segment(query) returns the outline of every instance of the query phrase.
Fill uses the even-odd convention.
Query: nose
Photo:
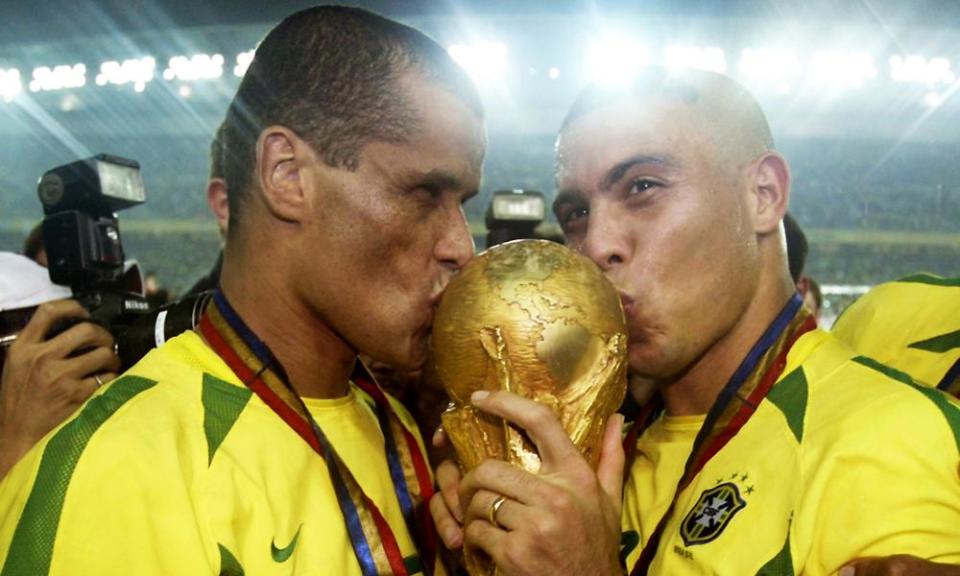
[[[444,268],[452,272],[458,271],[473,257],[475,250],[473,238],[470,232],[469,225],[461,204],[458,202],[447,210],[447,216],[444,220],[443,228],[436,246],[436,257]]]
[[[579,250],[586,256],[592,260],[605,272],[609,271],[627,260],[629,252],[629,245],[620,219],[608,208],[592,205],[586,234]]]

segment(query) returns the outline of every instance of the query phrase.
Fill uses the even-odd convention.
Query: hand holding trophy
[[[536,474],[540,467],[540,455],[522,431],[498,417],[483,413],[470,405],[470,395],[477,390],[507,390],[551,407],[572,441],[587,461],[596,466],[601,437],[607,420],[622,403],[626,389],[626,344],[625,321],[618,294],[593,262],[558,244],[537,240],[521,240],[497,246],[479,255],[451,282],[440,305],[434,325],[433,350],[436,372],[453,402],[441,419],[466,473],[488,458],[503,460]],[[467,568],[472,576],[491,576],[497,573],[491,560],[468,545],[465,550]]]

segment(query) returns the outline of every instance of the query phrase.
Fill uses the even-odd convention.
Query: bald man
[[[543,458],[541,474],[532,475],[501,462],[487,461],[463,478],[458,495],[446,489],[432,504],[444,540],[457,542],[443,502],[464,518],[466,542],[487,551],[505,574],[620,574],[624,564],[631,574],[833,574],[857,557],[903,553],[944,562],[960,562],[960,409],[948,399],[857,353],[815,326],[789,278],[782,223],[790,192],[789,166],[776,150],[763,113],[752,97],[731,79],[710,73],[673,74],[651,69],[627,89],[610,93],[591,88],[576,101],[563,124],[557,145],[558,195],[553,207],[570,245],[596,262],[620,292],[629,327],[629,361],[633,372],[656,383],[662,413],[635,423],[627,451],[629,477],[620,499],[624,465],[617,416],[610,420],[597,473],[580,457],[549,409],[505,392],[475,394],[474,405],[525,428]]]

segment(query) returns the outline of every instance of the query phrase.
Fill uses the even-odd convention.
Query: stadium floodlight
[[[703,47],[679,45],[671,45],[666,48],[664,54],[664,64],[669,68],[677,70],[682,69],[694,69],[711,71],[723,74],[727,69],[727,63],[724,51],[716,47]]]
[[[949,59],[941,57],[928,59],[921,56],[911,55],[906,56],[894,55],[889,59],[891,80],[898,82],[924,84],[931,87],[941,84],[946,85],[954,84],[957,75],[951,70],[951,63]]]
[[[778,93],[784,94],[790,91],[791,85],[799,77],[801,70],[799,59],[793,51],[777,49],[743,49],[738,65],[738,75],[746,84],[764,86],[773,86]]]
[[[224,59],[222,55],[196,54],[190,57],[184,56],[175,56],[170,59],[167,68],[163,74],[164,79],[170,81],[174,80],[187,81],[218,78],[222,77]]]
[[[842,88],[859,88],[868,80],[876,78],[877,72],[871,55],[863,52],[848,52],[836,50],[815,51],[811,57],[807,76],[812,83]]]
[[[191,87],[187,85],[182,85],[178,88],[178,92],[180,96],[186,99],[191,97],[192,93]]]
[[[614,35],[591,43],[588,50],[588,75],[592,81],[607,86],[613,86],[627,84],[644,67],[650,64],[650,53],[647,47],[630,37]]]
[[[236,58],[236,63],[233,69],[234,76],[243,77],[254,57],[255,50],[248,50],[238,54]]]
[[[558,79],[560,75],[560,71],[558,67],[551,67],[548,72],[549,78],[553,80],[554,80]]]
[[[469,44],[454,44],[447,50],[451,57],[481,86],[488,82],[499,80],[506,67],[508,51],[506,44],[499,42],[484,42]]]
[[[135,91],[140,92],[144,90],[146,83],[154,79],[156,63],[153,57],[145,57],[138,59],[127,59],[122,62],[114,61],[108,61],[101,64],[100,71],[96,77],[96,84],[100,86],[108,84],[120,85],[133,84]]]
[[[0,69],[0,99],[6,102],[12,101],[22,90],[22,83],[19,69],[13,68],[11,69]]]
[[[33,69],[32,79],[29,85],[30,90],[34,92],[43,91],[52,91],[64,89],[83,87],[86,83],[86,68],[83,63],[72,65],[59,65],[52,68],[44,66]]]
[[[928,108],[937,108],[942,104],[944,100],[944,96],[937,92],[931,91],[924,95],[923,104]]]

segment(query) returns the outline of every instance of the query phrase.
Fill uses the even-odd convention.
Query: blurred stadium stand
[[[487,106],[489,143],[482,194],[466,206],[478,238],[491,190],[529,187],[553,196],[553,133],[577,91],[608,68],[623,71],[648,61],[720,69],[742,80],[760,99],[795,176],[791,209],[812,240],[808,272],[822,283],[837,307],[845,292],[918,270],[960,276],[960,112],[953,63],[960,65],[960,3],[948,1],[846,3],[830,2],[781,3],[732,1],[704,2],[595,2],[592,14],[576,2],[357,2],[417,26],[448,46],[461,45],[465,65],[478,81]],[[273,21],[309,2],[231,2],[229,11],[216,11],[214,4],[167,0],[128,2],[83,0],[76,2],[0,3],[0,214],[0,250],[18,250],[27,231],[42,215],[34,190],[38,176],[51,167],[103,151],[139,160],[147,187],[147,204],[120,215],[127,252],[152,269],[175,291],[182,291],[207,270],[217,253],[218,237],[204,200],[208,143],[240,79],[233,70]],[[155,71],[139,87],[130,75],[101,68],[105,62],[154,57]],[[34,91],[45,77],[48,87],[71,79],[67,71],[53,79],[55,66],[85,65],[84,86]],[[199,54],[193,65],[182,63]]]

